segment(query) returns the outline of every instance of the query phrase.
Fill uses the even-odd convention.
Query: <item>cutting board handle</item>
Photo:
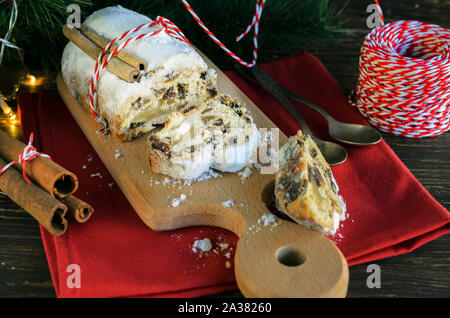
[[[167,199],[179,197],[186,189],[177,187],[168,188],[160,182],[149,187],[149,176],[157,178],[149,170],[145,138],[141,138],[125,143],[109,135],[100,137],[96,132],[99,127],[88,111],[75,99],[59,73],[57,80],[58,91],[88,139],[144,223],[152,229],[159,231],[176,229],[196,225],[218,226],[234,232],[240,237],[235,254],[235,273],[238,285],[244,295],[248,297],[342,297],[346,295],[348,280],[348,268],[344,257],[334,244],[320,233],[309,230],[297,224],[278,219],[277,226],[266,226],[258,223],[262,215],[269,212],[268,207],[273,199],[273,175],[255,173],[243,183],[237,174],[228,174],[192,185],[190,197],[177,207],[173,207]],[[236,96],[247,105],[259,127],[275,127],[265,115],[216,67],[219,77],[220,91]],[[223,202],[230,199],[239,204],[233,207],[225,208]],[[115,158],[114,153],[119,148],[122,160]],[[286,136],[280,134],[280,144],[287,140]],[[191,197],[196,202],[189,202]]]
[[[347,263],[341,252],[329,239],[317,232],[309,230],[297,224],[279,219],[278,225],[269,227],[259,231],[249,227],[241,236],[238,242],[235,258],[235,273],[238,285],[242,293],[247,297],[346,297],[349,276]]]

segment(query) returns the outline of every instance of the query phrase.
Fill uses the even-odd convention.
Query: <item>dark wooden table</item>
[[[366,284],[368,263],[350,267],[350,280],[348,297],[450,297],[450,235],[445,235],[407,254],[373,262],[381,267],[381,288],[369,289]],[[54,297],[55,295],[37,223],[28,214],[6,197],[0,194],[0,297]],[[416,140],[384,134],[384,138],[400,158],[430,193],[446,208],[450,208],[450,132],[438,137]],[[349,33],[337,43],[312,52],[320,58],[346,92],[350,92],[357,80],[359,51],[363,39],[367,32],[366,21],[368,14],[365,9],[371,1],[352,0],[348,4],[343,14],[346,19],[344,27]],[[450,0],[430,0],[412,1],[404,0],[388,1],[382,1],[383,11],[387,22],[402,19],[411,19],[438,24],[445,27],[450,27]],[[0,70],[0,90],[11,86],[11,73]],[[0,128],[20,136],[20,132],[0,122]],[[230,293],[223,296],[239,296],[239,293]],[[334,1],[339,4],[345,1]]]

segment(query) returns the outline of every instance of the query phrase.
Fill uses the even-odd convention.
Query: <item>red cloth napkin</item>
[[[70,223],[68,232],[61,237],[54,237],[41,227],[43,241],[57,295],[61,297],[104,297],[129,296],[190,297],[236,289],[233,269],[226,269],[225,262],[233,255],[237,237],[226,230],[208,227],[196,227],[168,232],[158,233],[146,228],[116,185],[111,185],[114,181],[82,133],[59,97],[53,93],[42,92],[38,94],[26,94],[19,96],[25,140],[33,130],[38,149],[51,155],[54,160],[78,175],[81,186],[75,195],[95,206],[95,215],[85,224]],[[431,197],[383,140],[379,145],[368,147],[347,147],[349,157],[345,163],[332,168],[348,208],[348,215],[337,234],[332,238],[352,265],[408,252],[450,230],[450,214]],[[338,120],[367,124],[362,116],[348,104],[346,96],[318,59],[305,53],[298,56],[262,65],[282,85],[320,105]],[[243,80],[234,72],[226,73],[287,136],[295,134],[299,126],[288,112],[264,90]],[[326,122],[316,113],[294,101],[314,132],[327,139]],[[69,264],[78,264],[81,270],[81,288],[67,288],[67,280],[73,272],[66,272]],[[204,238],[211,238],[215,252],[195,253],[192,249],[193,241]],[[222,251],[218,243],[229,243],[230,247]],[[90,176],[99,172],[104,178]]]

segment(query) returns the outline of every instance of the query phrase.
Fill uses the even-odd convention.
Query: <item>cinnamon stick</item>
[[[139,70],[147,70],[147,63],[143,60],[131,54],[124,50],[120,50],[117,54],[116,57],[130,65]],[[90,28],[83,25],[80,29],[82,34],[98,45],[99,47],[104,48],[110,41],[99,34]],[[113,44],[109,51],[113,50],[118,46],[115,44]]]
[[[66,24],[63,27],[63,32],[66,37],[76,45],[85,53],[93,59],[97,60],[102,50],[102,49],[76,29],[74,28],[69,28]],[[109,71],[117,76],[123,80],[131,83],[136,81],[140,79],[140,74],[139,69],[132,66],[128,64],[116,57],[113,57],[108,63],[106,67]]]
[[[22,174],[13,167],[12,166],[0,175],[0,188],[6,195],[30,214],[43,226],[51,233],[58,236],[63,234],[66,232],[68,223],[64,217],[67,212],[67,206],[57,200],[34,183],[28,184],[23,178]],[[3,166],[7,164],[6,162],[0,159],[0,166]]]
[[[91,217],[94,211],[94,209],[88,204],[80,199],[73,196],[69,196],[62,199],[60,200],[65,204],[66,204],[68,208],[68,212],[77,222],[82,223],[88,221]]]
[[[38,185],[54,197],[65,197],[70,195],[76,191],[78,187],[78,180],[76,175],[62,167],[50,159],[43,157],[38,157],[26,163],[26,175]],[[26,145],[20,141],[12,137],[4,131],[0,130],[0,157],[8,163],[17,159],[22,152]],[[22,168],[21,166],[18,162],[15,166],[20,172]],[[6,163],[0,165],[2,168]]]

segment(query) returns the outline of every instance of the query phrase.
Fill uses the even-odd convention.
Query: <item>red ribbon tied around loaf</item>
[[[29,141],[27,145],[19,156],[18,159],[9,163],[2,168],[0,170],[0,175],[10,167],[16,163],[20,163],[22,166],[22,171],[23,177],[28,184],[32,183],[26,175],[26,162],[34,159],[40,156],[45,157],[51,159],[49,155],[42,153],[38,152],[36,148],[32,145],[34,136],[31,132]]]
[[[104,119],[99,117],[94,104],[94,97],[97,83],[101,72],[106,66],[111,59],[113,57],[121,50],[131,43],[140,39],[153,36],[163,31],[180,41],[185,42],[189,45],[191,44],[179,28],[169,20],[163,17],[159,16],[152,22],[147,24],[143,24],[127,31],[120,36],[115,38],[106,45],[101,52],[96,62],[93,74],[91,78],[89,90],[89,102],[91,110],[91,113],[96,120],[98,122],[103,126],[100,131],[103,135],[107,130],[107,126],[104,121]],[[163,27],[153,32],[146,33],[142,33],[139,35],[129,38],[124,41],[113,50],[102,63],[101,61],[113,44],[124,39],[129,35],[137,32],[146,28],[151,28],[157,25]]]
[[[179,28],[169,20],[163,17],[158,16],[153,22],[141,25],[133,29],[127,31],[120,36],[114,39],[105,46],[98,57],[90,83],[89,92],[89,102],[91,113],[94,118],[102,127],[99,132],[104,135],[107,131],[107,124],[105,120],[98,115],[97,110],[94,103],[96,86],[101,72],[106,66],[112,57],[129,44],[137,40],[155,35],[163,31],[180,41],[185,42],[190,45],[190,43]],[[253,58],[251,63],[247,63],[232,52],[221,42],[214,35],[205,25],[190,6],[186,0],[181,0],[195,20],[215,43],[234,59],[241,64],[248,67],[253,67],[256,63],[258,52],[258,36],[260,19],[264,6],[265,0],[257,0],[255,12],[252,21],[244,32],[235,39],[239,41],[245,36],[254,28],[253,49]],[[137,36],[129,38],[116,47],[107,57],[102,63],[103,58],[114,43],[122,40],[129,35],[143,29],[152,27],[158,25],[163,27],[153,32],[141,34]]]

